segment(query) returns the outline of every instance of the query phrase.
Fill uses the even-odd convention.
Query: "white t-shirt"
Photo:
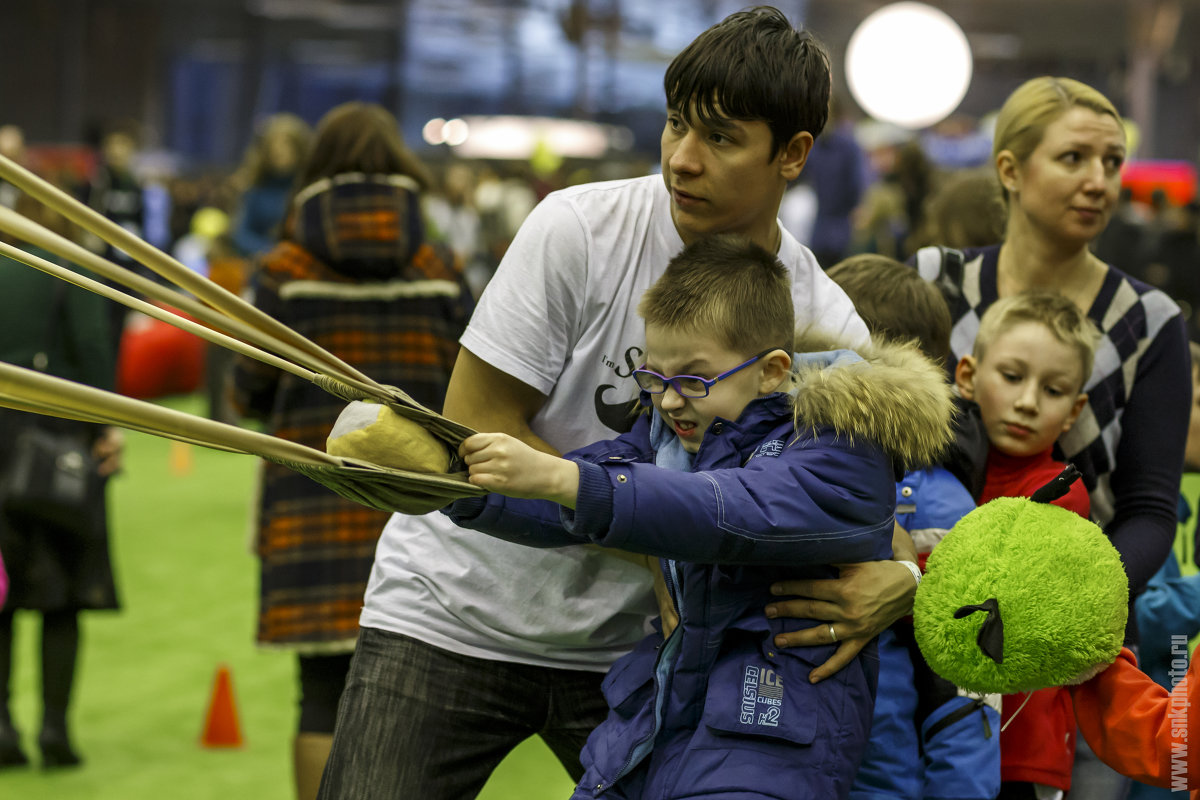
[[[574,187],[551,194],[528,216],[484,293],[461,343],[477,357],[547,395],[546,403],[530,423],[534,432],[562,452],[618,434],[603,421],[624,414],[637,390],[630,371],[642,363],[644,327],[636,312],[638,301],[683,245],[670,217],[669,198],[660,175]],[[646,633],[648,621],[657,613],[648,569],[589,545],[547,550],[529,548],[459,528],[437,512],[419,517],[393,515],[380,538],[360,624],[406,635],[437,647],[474,657],[561,668],[604,671]],[[778,257],[793,272],[797,322],[819,321],[821,327],[854,343],[867,341],[867,330],[846,295],[821,270],[810,252],[784,231]]]

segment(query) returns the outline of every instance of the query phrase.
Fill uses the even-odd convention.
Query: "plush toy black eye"
[[[954,619],[961,619],[980,610],[986,612],[987,617],[977,635],[977,642],[982,652],[998,664],[1003,663],[1003,650],[1004,640],[1003,623],[1000,612],[998,599],[990,598],[981,604],[962,606],[954,612]]]

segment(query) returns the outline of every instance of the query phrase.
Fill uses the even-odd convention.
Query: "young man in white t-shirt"
[[[808,32],[796,31],[776,9],[760,8],[732,15],[703,33],[671,63],[666,74],[667,118],[662,137],[662,176],[586,185],[552,193],[533,211],[515,237],[464,336],[443,413],[481,431],[505,431],[540,449],[556,454],[628,429],[637,387],[630,374],[641,362],[644,332],[636,302],[684,245],[710,233],[740,233],[776,254],[791,273],[797,318],[852,341],[866,341],[868,331],[844,293],[822,273],[811,253],[776,223],[779,203],[788,182],[797,177],[826,119],[830,81],[828,56]],[[643,636],[656,611],[651,572],[641,558],[588,546],[538,551],[460,530],[439,513],[419,517],[393,516],[380,541],[360,623],[360,638],[344,693],[320,798],[473,798],[505,755],[525,738],[538,733],[576,780],[582,775],[577,753],[607,709],[599,684],[609,666]],[[843,570],[843,580],[787,584],[786,589],[809,597],[776,603],[778,615],[836,620],[842,647],[812,678],[827,677],[852,659],[870,638],[911,608],[914,580],[905,566],[892,562],[870,562]],[[828,625],[789,634],[779,646],[829,644]],[[902,548],[896,558],[916,555]]]

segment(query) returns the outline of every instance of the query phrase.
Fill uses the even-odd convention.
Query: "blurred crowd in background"
[[[187,166],[169,153],[140,150],[141,134],[135,123],[109,125],[75,146],[28,141],[18,125],[0,125],[0,153],[31,168],[198,272],[236,293],[247,287],[256,259],[277,241],[298,166],[310,144],[311,126],[295,114],[279,113],[261,120],[239,164]],[[991,141],[987,122],[956,115],[919,135],[851,118],[836,105],[828,127],[818,139],[803,175],[786,193],[780,212],[781,222],[828,267],[850,254],[874,252],[903,260],[928,243],[964,248],[995,243],[1003,238],[1004,208],[990,161]],[[447,241],[459,258],[473,292],[482,291],[524,217],[548,192],[579,183],[644,175],[659,169],[653,157],[626,152],[599,159],[461,159],[448,148],[416,150],[432,174],[434,189],[423,196],[429,236]],[[1195,194],[1195,168],[1175,162],[1175,174],[1158,185],[1140,179],[1127,181],[1109,226],[1093,247],[1100,258],[1170,294],[1183,308],[1193,337],[1200,335],[1200,203]],[[127,266],[144,269],[96,240],[84,243]],[[0,182],[0,203],[13,208],[21,198],[14,188]]]
[[[0,125],[0,154],[16,160],[198,272],[231,290],[240,291],[246,284],[257,258],[278,240],[296,173],[310,143],[312,128],[295,114],[283,113],[267,117],[255,132],[240,164],[179,168],[163,153],[140,153],[138,128],[133,123],[108,127],[92,141],[77,146],[45,145],[27,141],[19,125]],[[644,175],[654,164],[628,155],[616,161],[557,160],[548,168],[514,160],[467,161],[449,157],[424,159],[434,178],[434,190],[423,196],[430,236],[448,242],[459,257],[473,290],[480,293],[526,214],[550,191],[579,183]],[[13,208],[21,198],[16,188],[0,181],[0,204]],[[145,269],[118,253],[107,252],[108,257],[139,270]],[[103,253],[99,240],[86,243]]]

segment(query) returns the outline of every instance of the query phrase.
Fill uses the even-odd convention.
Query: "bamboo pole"
[[[0,155],[0,177],[112,245],[123,250],[156,273],[194,296],[172,289],[115,264],[7,209],[0,209],[0,230],[168,306],[161,307],[1,241],[0,254],[197,335],[204,339],[293,374],[345,399],[367,399],[385,403],[400,415],[416,420],[452,446],[474,432],[415,401],[399,388],[379,384],[313,342],[152,247],[73,198]],[[254,455],[288,466],[349,498],[377,508],[424,513],[456,498],[484,494],[460,473],[449,475],[414,473],[336,456],[297,443],[184,413],[0,362],[0,407],[102,424],[109,424],[219,450]]]
[[[149,279],[107,260],[65,237],[57,234],[8,208],[0,206],[0,232],[6,233],[74,264],[79,265],[102,277],[127,287],[138,293],[179,309],[196,318],[223,329],[228,329],[236,325],[239,330],[258,331],[249,325],[233,320],[191,296]]]
[[[210,328],[232,334],[231,338],[214,342],[313,381],[315,372],[326,376],[330,369],[326,363],[239,319],[230,317],[188,295],[146,278],[103,258],[9,209],[0,206],[0,230],[142,294],[186,313]],[[9,245],[2,252],[10,257],[166,322],[213,341],[210,337],[196,330],[189,320],[166,309],[169,318],[134,305],[122,292],[93,281],[86,285],[73,278],[74,272],[57,264],[50,270],[43,266],[51,262],[32,263],[29,259],[37,257]],[[394,394],[370,379],[364,381],[338,372],[328,377],[342,382],[363,396],[383,401],[394,398]],[[264,349],[307,369],[304,374],[282,365],[278,358],[265,358]],[[230,343],[239,340],[257,348],[253,353]],[[238,298],[238,302],[249,308],[253,307]]]
[[[215,344],[253,358],[312,382],[315,377],[313,372],[210,327],[199,324],[175,313],[131,296],[8,244],[0,241],[0,253],[36,269],[179,328]]]
[[[28,369],[0,362],[0,405],[26,411],[110,424],[224,450],[313,465],[342,466],[345,460],[294,442],[116,394]]]
[[[190,292],[228,317],[241,320],[318,359],[330,374],[352,378],[362,383],[383,390],[374,381],[350,365],[225,289],[206,279],[73,197],[4,156],[0,156],[0,177],[114,247],[124,251],[137,261],[177,286]]]
[[[438,503],[431,505],[429,499],[417,499],[413,508],[425,513],[461,497],[482,496],[486,491],[467,482],[465,474],[418,473],[394,469],[351,458],[338,457],[298,443],[123,396],[0,361],[0,407],[99,424],[107,424],[221,451],[260,457],[292,468],[350,499],[383,510],[395,510],[398,497],[411,504],[414,498],[434,498]]]

